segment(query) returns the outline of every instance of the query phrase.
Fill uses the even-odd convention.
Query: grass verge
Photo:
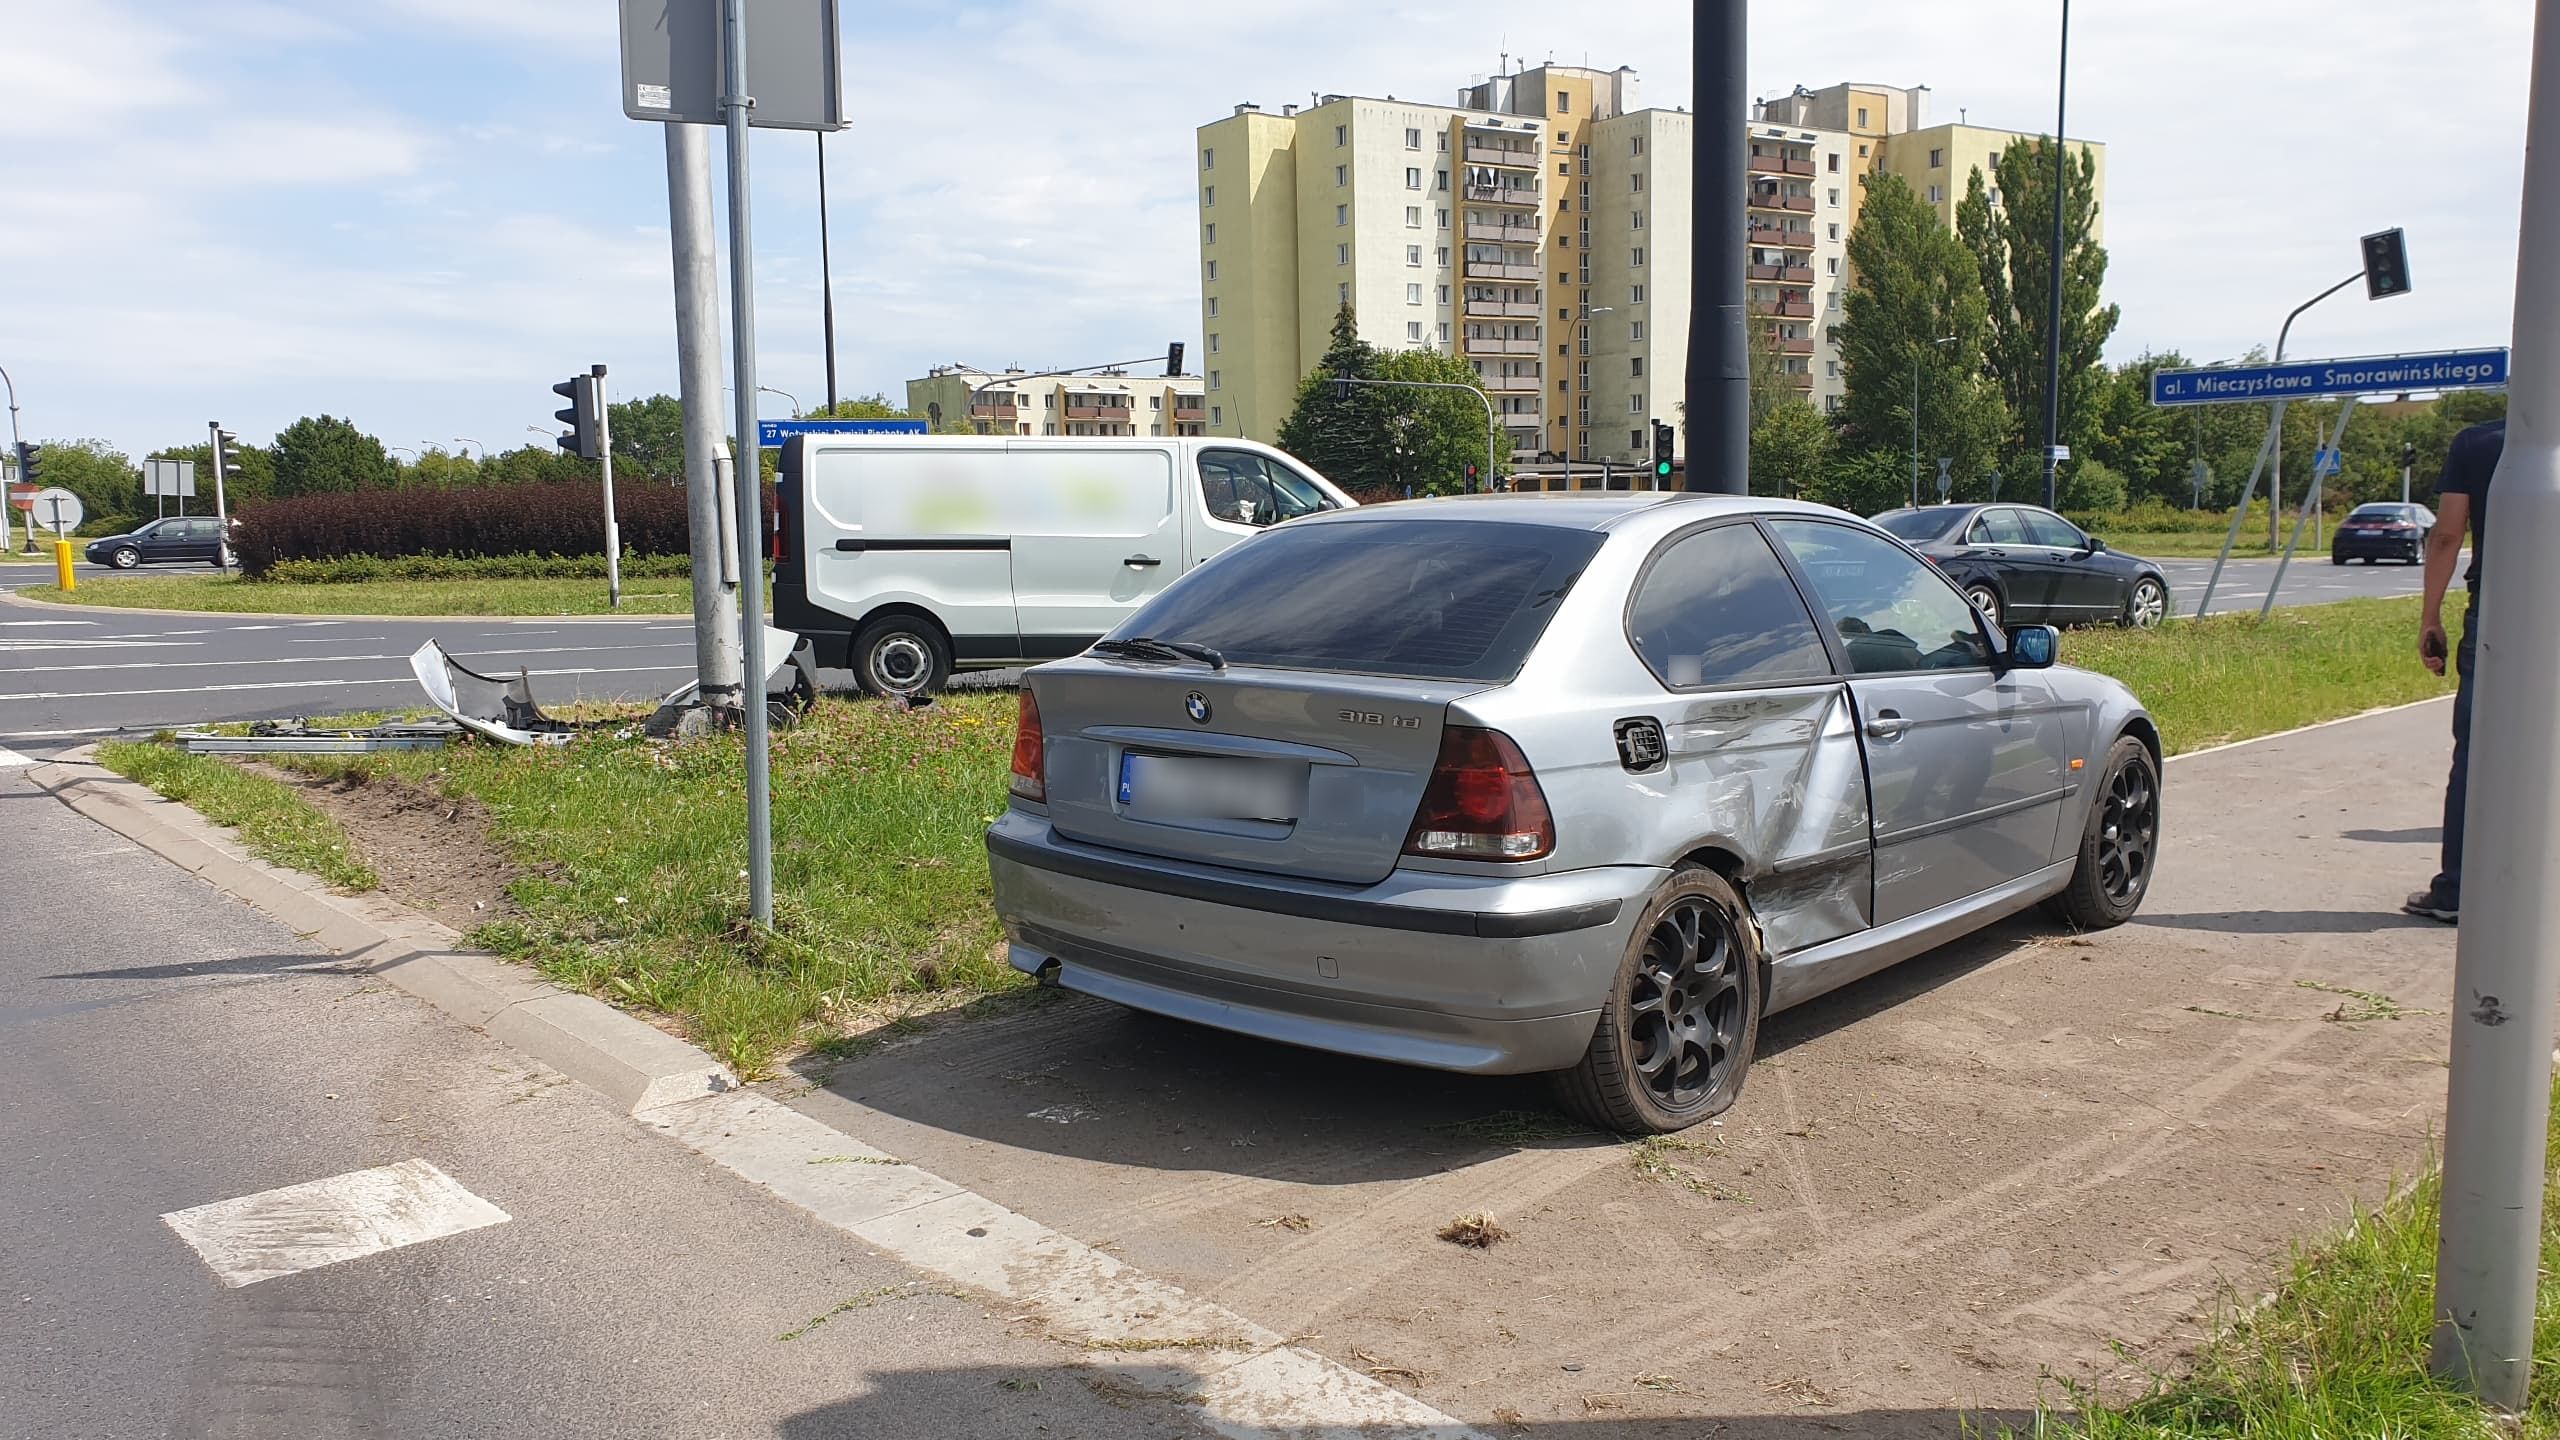
[[[2433,1325],[2433,1271],[2440,1218],[2440,1175],[2431,1171],[2417,1185],[2376,1209],[2358,1213],[2342,1236],[2298,1252],[2272,1300],[2227,1322],[2183,1378],[2161,1380],[2149,1394],[2122,1406],[2084,1402],[2076,1414],[2044,1417],[2036,1433],[2051,1440],[2329,1440],[2333,1437],[2389,1437],[2393,1440],[2560,1436],[2560,1391],[2553,1384],[2560,1346],[2560,1185],[2546,1186],[2534,1356],[2537,1383],[2525,1414],[2509,1420],[2432,1381],[2426,1368]],[[2560,1123],[2546,1152],[2546,1173],[2560,1157]]]
[[[562,578],[379,580],[351,583],[261,583],[223,575],[82,578],[74,592],[51,586],[24,587],[19,593],[36,600],[114,608],[148,608],[236,613],[458,616],[561,616],[622,614],[689,614],[693,602],[688,578],[627,578],[620,612],[610,607],[603,580]]]
[[[280,782],[244,771],[215,757],[188,754],[163,745],[109,741],[98,747],[99,763],[236,830],[243,844],[260,859],[313,874],[342,890],[365,891],[378,887],[378,876],[356,854],[342,828]]]
[[[2263,626],[2253,616],[2221,615],[2144,631],[2100,628],[2067,632],[2062,645],[2063,662],[2113,675],[2131,687],[2158,719],[2167,751],[2173,754],[2452,692],[2454,682],[2429,675],[2418,661],[2416,645],[2421,602],[2414,596],[2278,609]],[[2450,622],[2459,640],[2460,609],[2448,605]]]
[[[474,942],[535,965],[557,980],[680,1019],[695,1039],[745,1074],[764,1074],[779,1056],[837,1035],[854,1022],[957,1002],[1016,985],[989,905],[982,833],[1005,803],[1014,699],[1009,695],[954,695],[917,712],[833,697],[772,742],[776,928],[761,937],[744,926],[743,743],[734,735],[674,745],[644,739],[635,727],[593,730],[569,748],[524,750],[460,744],[443,751],[294,757],[295,767],[315,773],[393,779],[479,800],[489,813],[493,840],[522,871],[508,890],[521,916],[475,930]]]

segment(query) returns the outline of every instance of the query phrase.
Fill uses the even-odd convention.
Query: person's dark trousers
[[[2479,619],[2476,596],[2466,612],[2462,638],[2455,653],[2458,681],[2452,724],[2454,741],[2443,814],[2441,870],[2429,887],[2430,898],[2450,908],[2457,908],[2460,896],[2475,653]]]

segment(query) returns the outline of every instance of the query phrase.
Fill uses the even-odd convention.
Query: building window
[[[1424,339],[1423,323],[1418,321],[1411,321],[1406,324],[1407,341],[1419,343]]]
[[[1350,263],[1351,253],[1351,247],[1346,243],[1337,245],[1337,264],[1346,266]]]
[[[1451,325],[1447,322],[1440,322],[1437,328],[1439,341],[1443,344],[1449,343],[1451,336]]]
[[[1571,248],[1572,242],[1572,236],[1559,234],[1556,242],[1559,248]]]
[[[1840,228],[1838,222],[1830,222],[1827,226],[1827,239],[1835,241],[1840,240]]]
[[[1436,211],[1437,229],[1446,230],[1450,228],[1450,211],[1444,207]]]
[[[1434,189],[1439,192],[1447,192],[1450,188],[1450,172],[1445,169],[1435,170],[1435,180]]]
[[[1449,149],[1449,136],[1446,131],[1442,131],[1437,134],[1437,150],[1445,154]]]
[[[1861,129],[1869,127],[1869,110],[1863,107],[1856,109],[1856,125]]]
[[[1206,347],[1208,352],[1212,354],[1220,353],[1220,335],[1216,332],[1209,332],[1206,338]]]
[[[1568,92],[1560,90],[1556,92],[1555,113],[1559,115],[1569,113],[1569,105],[1570,97]]]
[[[1405,147],[1409,150],[1420,150],[1421,132],[1420,128],[1408,127],[1405,131]]]
[[[1644,359],[1640,357],[1631,357],[1631,377],[1642,378],[1644,371]]]
[[[1827,168],[1830,173],[1839,173],[1841,169],[1841,155],[1837,152],[1832,152],[1827,155]]]
[[[1644,175],[1642,171],[1630,172],[1631,191],[1641,191],[1644,187]]]
[[[1203,191],[1203,208],[1214,206],[1215,186],[1206,186]]]
[[[1645,214],[1641,209],[1631,213],[1631,228],[1645,228]]]
[[[1214,170],[1214,159],[1215,153],[1213,148],[1204,148],[1201,153],[1203,171]]]
[[[1436,287],[1436,302],[1444,306],[1450,303],[1451,297],[1451,287],[1446,284],[1441,284]]]
[[[1221,374],[1217,369],[1212,369],[1208,372],[1207,385],[1210,390],[1217,390],[1221,388]]]
[[[1451,263],[1450,247],[1442,246],[1435,249],[1435,262],[1438,267],[1445,268]]]
[[[1825,410],[1829,413],[1837,413],[1843,397],[1836,392],[1825,396]]]
[[[1630,414],[1645,414],[1645,398],[1643,392],[1636,392],[1630,395]]]
[[[1410,283],[1406,286],[1407,304],[1418,305],[1422,303],[1422,285],[1418,283]]]
[[[1336,226],[1348,226],[1349,207],[1345,204],[1338,204],[1336,208]]]
[[[1408,228],[1419,228],[1421,224],[1421,206],[1407,206],[1405,212],[1405,223]]]
[[[1835,276],[1839,273],[1840,261],[1836,256],[1827,260],[1828,273]]]
[[[1631,155],[1640,156],[1645,153],[1644,142],[1644,136],[1640,133],[1631,137]]]
[[[1645,304],[1646,292],[1645,286],[1641,284],[1631,285],[1631,291],[1630,304]]]
[[[1405,172],[1407,188],[1413,190],[1420,190],[1422,186],[1422,170],[1418,167],[1407,167]]]
[[[1990,207],[1996,209],[2001,207],[2001,193],[1997,187],[1987,189],[1987,200]]]
[[[1339,187],[1347,185],[1348,177],[1348,165],[1338,165],[1334,167],[1335,179],[1335,184]]]
[[[1572,132],[1568,129],[1561,129],[1556,132],[1557,145],[1561,148],[1570,148],[1571,143],[1570,138]]]
[[[1418,245],[1410,245],[1406,248],[1407,262],[1409,266],[1419,266],[1422,262],[1422,247]]]
[[[1827,189],[1828,204],[1833,207],[1838,207],[1841,203],[1841,190],[1837,187],[1831,187]]]
[[[1944,196],[1943,186],[1933,184],[1927,187],[1927,202],[1933,205],[1942,203]]]
[[[1928,168],[1944,168],[1944,150],[1939,148],[1933,148],[1928,153]]]
[[[1644,323],[1640,321],[1633,321],[1630,325],[1630,341],[1642,341],[1644,337]]]
[[[1840,291],[1835,288],[1827,292],[1827,308],[1835,311],[1840,308]]]
[[[1337,287],[1337,296],[1338,304],[1348,305],[1350,298],[1350,286],[1346,283],[1340,283]]]
[[[1150,409],[1160,411],[1163,407],[1162,403],[1163,397],[1160,395],[1150,395]]]
[[[1858,156],[1862,159],[1867,158],[1870,153],[1870,147],[1866,144],[1861,143],[1858,147]]]
[[[1334,128],[1334,142],[1337,147],[1341,147],[1347,144],[1347,125],[1337,124]]]
[[[1569,177],[1571,173],[1570,161],[1558,161],[1558,173],[1560,177]]]
[[[1645,263],[1645,252],[1643,247],[1633,247],[1632,252],[1631,265],[1635,267],[1642,267]]]
[[[1215,222],[1204,225],[1204,243],[1214,245],[1217,239],[1217,228]]]
[[[1055,422],[1043,422],[1042,429],[1042,434],[1048,436],[1053,436],[1058,433]]]
[[[1211,424],[1216,425],[1223,425],[1222,406],[1211,406],[1210,411]]]
[[[1219,297],[1209,296],[1206,302],[1206,313],[1209,318],[1215,318],[1220,314]]]
[[[1835,379],[1839,373],[1839,360],[1831,359],[1827,363],[1827,375]]]
[[[1217,263],[1215,259],[1205,261],[1205,279],[1214,282],[1217,277]]]

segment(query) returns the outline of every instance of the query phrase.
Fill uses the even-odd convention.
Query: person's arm
[[[2420,641],[2421,660],[2433,674],[2444,674],[2449,650],[2441,607],[2454,574],[2469,527],[2471,497],[2463,491],[2445,491],[2437,497],[2437,521],[2427,540],[2424,555],[2422,623]]]

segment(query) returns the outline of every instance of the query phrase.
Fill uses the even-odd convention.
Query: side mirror
[[[2041,625],[2025,625],[2006,631],[2007,647],[2004,657],[2004,667],[2012,669],[2039,669],[2052,667],[2058,658],[2059,634],[2053,627]]]
[[[2094,553],[2107,551],[2108,547],[2104,541],[2093,535],[2083,537],[2085,538],[2085,550]]]

